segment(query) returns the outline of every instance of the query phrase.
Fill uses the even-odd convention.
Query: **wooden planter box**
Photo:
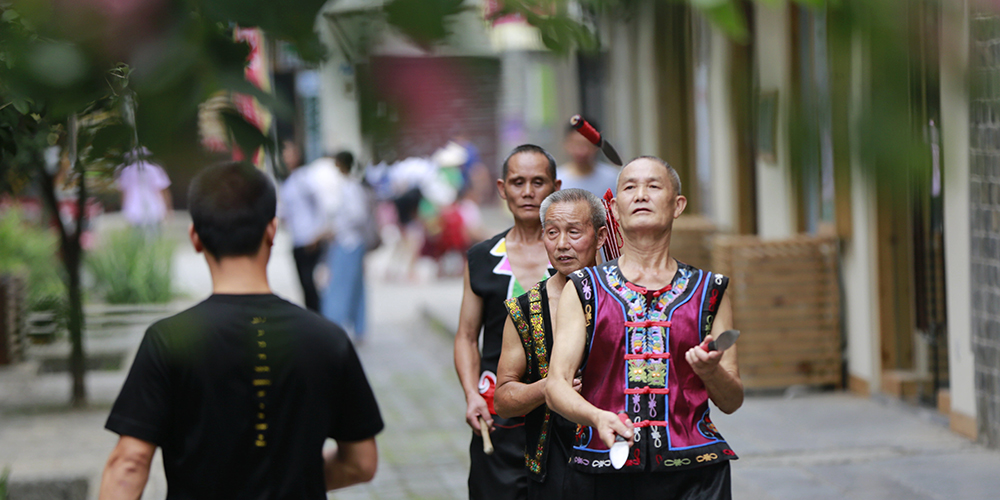
[[[738,342],[739,363],[742,380],[747,389],[777,389],[795,385],[842,386],[842,348],[841,313],[837,239],[802,236],[780,241],[764,241],[754,236],[726,236],[716,238],[713,247],[713,271],[729,276],[731,280],[727,293],[732,303],[735,327],[743,332]]]
[[[25,323],[26,317],[26,299],[25,280],[20,276],[3,273],[0,277],[0,365],[12,364],[23,360],[26,347]]]

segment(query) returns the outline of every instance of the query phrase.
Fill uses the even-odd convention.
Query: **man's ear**
[[[599,228],[597,234],[597,244],[598,252],[603,247],[607,239],[608,235],[608,230],[609,230],[607,226],[602,226],[604,227]]]
[[[682,195],[678,195],[676,198],[676,201],[674,213],[674,219],[678,218],[683,212],[686,207],[687,203],[686,197]]]
[[[278,224],[278,220],[276,216],[269,223],[266,228],[265,233],[265,241],[268,247],[273,246]]]
[[[615,220],[620,220],[619,215],[617,204],[617,198],[615,197],[610,201],[611,213],[611,217]]]
[[[555,190],[553,191],[559,191],[561,188],[562,184],[562,180],[560,179],[556,179],[554,182]]]
[[[200,253],[204,252],[204,247],[192,223],[190,224],[188,229],[189,235],[190,240],[196,252]]]
[[[506,200],[506,194],[504,188],[504,180],[502,179],[497,179],[496,184],[499,195],[501,199]]]

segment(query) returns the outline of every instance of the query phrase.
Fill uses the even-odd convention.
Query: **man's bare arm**
[[[631,441],[632,434],[631,425],[623,424],[614,413],[597,408],[581,396],[573,387],[573,379],[582,362],[586,343],[586,322],[581,304],[575,286],[569,280],[562,293],[558,305],[556,327],[553,339],[553,346],[546,386],[546,401],[550,408],[576,423],[594,427],[605,444],[610,447],[614,443],[615,435],[621,435]],[[601,382],[584,380],[584,384]]]
[[[132,437],[122,435],[110,455],[103,472],[99,496],[100,500],[135,499],[140,498],[147,482],[151,464],[157,445]]]
[[[685,358],[702,380],[706,387],[709,397],[720,410],[727,414],[733,413],[742,405],[744,398],[744,388],[739,374],[737,348],[736,344],[722,352],[714,351],[709,353],[700,345],[690,349],[685,354]],[[732,307],[728,296],[724,295],[712,328],[711,337],[715,338],[724,331],[732,328]]]
[[[521,382],[527,370],[527,359],[518,333],[510,317],[508,317],[505,324],[503,334],[503,345],[498,367],[497,380],[497,388],[495,392],[495,410],[500,417],[508,418],[524,415],[541,405],[545,403],[545,378],[530,384]]]
[[[352,442],[344,441],[338,441],[336,447],[324,451],[324,478],[327,491],[333,490],[360,483],[371,481],[377,469],[378,458],[377,445],[374,437],[365,440]]]
[[[483,302],[481,298],[472,291],[468,266],[466,266],[464,277],[464,288],[459,321],[454,344],[454,360],[457,374],[465,394],[467,403],[466,420],[468,425],[478,434],[480,433],[479,416],[483,418],[489,426],[492,426],[492,419],[485,400],[479,393],[478,385],[480,370],[479,336],[482,325]]]

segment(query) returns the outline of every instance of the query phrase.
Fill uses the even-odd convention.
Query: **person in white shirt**
[[[121,167],[116,174],[116,184],[122,195],[122,215],[134,227],[139,228],[149,235],[158,234],[160,224],[172,210],[172,198],[168,188],[171,184],[168,176],[162,168],[149,160],[150,151],[142,146],[126,154],[127,164]]]
[[[323,256],[326,244],[323,240],[325,221],[320,195],[316,192],[310,169],[302,166],[301,149],[292,140],[285,140],[282,149],[282,159],[290,173],[281,186],[278,213],[284,228],[288,229],[292,237],[294,261],[303,291],[305,308],[319,313],[319,296],[314,278],[314,272],[319,260]]]
[[[607,190],[611,189],[613,194],[616,186],[619,168],[597,160],[600,150],[571,126],[567,128],[563,143],[564,148],[570,160],[557,168],[557,176],[562,182],[562,189],[578,188],[589,191],[599,198],[603,198]],[[596,123],[589,119],[587,121],[597,128]]]
[[[358,179],[350,175],[355,160],[351,153],[344,151],[335,155],[335,162],[343,178],[338,191],[338,208],[332,222],[333,237],[327,250],[326,259],[330,274],[329,283],[322,296],[321,310],[324,316],[353,333],[355,342],[362,341],[366,332],[364,258],[367,248],[364,227],[375,222],[368,210],[368,195]]]

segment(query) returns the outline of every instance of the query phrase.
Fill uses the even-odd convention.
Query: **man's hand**
[[[488,408],[487,404],[484,398],[477,394],[467,394],[467,404],[466,419],[467,423],[473,430],[476,435],[481,435],[482,431],[478,418],[481,416],[485,421],[491,433],[493,429],[493,420]]]
[[[577,377],[573,379],[572,387],[577,393],[581,393],[582,389],[582,379],[578,377]]]
[[[708,351],[708,343],[714,339],[713,335],[708,335],[702,344],[696,346],[689,349],[685,354],[685,358],[695,372],[704,382],[718,376],[720,368],[720,362],[723,355],[723,351]]]
[[[692,347],[685,354],[685,360],[702,380],[710,398],[721,411],[730,415],[742,405],[744,397],[743,387],[739,374],[737,345],[733,345],[724,351],[708,351],[708,342],[715,339],[726,330],[733,328],[732,321],[732,310],[728,295],[723,295],[719,310],[712,327],[711,335],[707,335],[703,344]]]
[[[622,436],[631,447],[633,443],[634,426],[631,421],[626,419],[623,421],[617,414],[607,411],[601,411],[594,420],[596,429],[600,438],[606,445],[609,449],[615,442],[616,436]]]

